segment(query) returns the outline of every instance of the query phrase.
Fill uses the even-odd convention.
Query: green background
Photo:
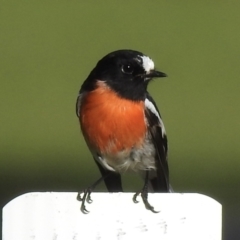
[[[75,101],[80,86],[98,60],[111,51],[124,48],[139,50],[152,57],[158,69],[167,73],[169,78],[152,81],[149,89],[161,110],[168,134],[170,150],[169,158],[171,182],[176,192],[198,192],[211,196],[223,204],[223,221],[224,239],[239,239],[240,235],[240,109],[239,105],[240,97],[239,65],[240,61],[240,1],[190,1],[186,0],[178,1],[67,1],[46,1],[0,0],[0,167],[1,207],[14,197],[26,192],[35,191],[78,191],[96,180],[100,175],[83,140],[75,113]],[[124,184],[127,191],[135,191],[141,183],[138,177],[126,176]],[[104,190],[102,185],[97,189]]]

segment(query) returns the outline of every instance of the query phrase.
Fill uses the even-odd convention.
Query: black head
[[[94,89],[96,85],[96,81],[100,80],[103,81],[110,87],[114,90],[122,97],[134,100],[143,100],[145,97],[147,86],[149,82],[152,78],[161,77],[166,77],[166,74],[155,70],[154,67],[154,62],[147,56],[140,52],[131,50],[119,50],[108,54],[99,61],[96,66],[92,71],[82,86],[81,92],[86,91],[90,91]]]

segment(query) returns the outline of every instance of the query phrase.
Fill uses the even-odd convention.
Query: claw
[[[86,209],[85,202],[86,202],[90,204],[93,202],[91,198],[91,193],[94,189],[104,178],[108,176],[107,174],[106,176],[104,176],[100,178],[89,187],[85,189],[77,194],[77,200],[82,202],[81,205],[80,210],[85,214],[89,213],[90,212]],[[81,195],[83,192],[83,197],[81,197]]]
[[[91,198],[91,192],[88,192],[87,198],[86,199],[87,203],[91,204],[93,201]]]
[[[148,197],[146,193],[141,193],[141,196],[144,203],[146,209],[152,211],[154,213],[159,213],[159,211],[154,210],[154,207],[150,205],[150,203],[148,201],[147,197]]]
[[[154,210],[154,207],[150,205],[150,203],[148,201],[148,177],[149,173],[148,171],[146,172],[145,183],[141,191],[136,192],[133,197],[133,201],[134,203],[138,203],[139,201],[137,199],[138,195],[141,194],[142,199],[146,209],[152,211],[154,213],[159,213],[159,211]]]
[[[146,189],[142,189],[142,191],[136,192],[133,197],[133,201],[134,203],[138,203],[139,201],[137,199],[138,196],[141,192],[141,196],[146,209],[152,211],[154,213],[159,213],[159,211],[154,210],[154,207],[150,205],[150,202],[149,204],[147,197],[148,199],[148,193],[143,191]]]
[[[82,192],[79,192],[77,195],[77,199],[78,201],[82,201],[83,199],[81,196]]]
[[[82,212],[82,213],[87,214],[90,212],[86,209],[85,204],[84,205],[82,201],[81,208],[80,208]]]
[[[137,198],[140,193],[141,192],[136,192],[133,197],[133,202],[135,203],[139,203],[139,200],[138,202]]]
[[[83,191],[78,193],[77,197],[77,201],[78,200],[82,202],[81,205],[80,210],[85,214],[89,213],[90,212],[86,209],[85,202],[90,203],[88,204],[92,203],[92,200],[90,196],[91,194],[92,189],[90,188],[88,188],[84,190]],[[81,197],[81,195],[83,192],[83,197]]]

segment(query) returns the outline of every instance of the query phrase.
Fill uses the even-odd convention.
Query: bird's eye
[[[132,74],[134,70],[134,67],[130,64],[129,63],[127,64],[122,65],[122,68],[121,69],[123,73],[128,74]]]

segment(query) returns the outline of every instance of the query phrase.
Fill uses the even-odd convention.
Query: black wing
[[[152,178],[150,181],[152,185],[154,192],[169,192],[170,190],[169,177],[169,172],[167,158],[167,153],[168,149],[167,138],[165,131],[165,129],[158,109],[154,101],[148,92],[147,95],[145,102],[145,114],[148,122],[149,132],[152,138],[152,140],[156,150],[155,160],[156,168],[156,177]]]

